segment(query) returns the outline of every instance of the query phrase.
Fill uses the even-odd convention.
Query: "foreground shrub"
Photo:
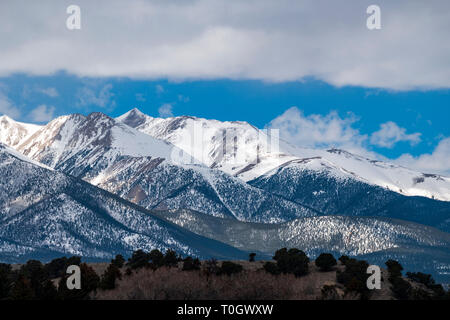
[[[34,300],[36,297],[33,289],[31,285],[31,281],[21,274],[16,280],[13,285],[11,290],[10,299],[13,300]]]
[[[320,268],[321,271],[328,271],[332,269],[332,267],[336,266],[337,262],[333,256],[332,254],[326,253],[322,253],[317,257],[315,261],[315,265]]]
[[[179,260],[175,251],[168,249],[170,250],[167,250],[164,256],[164,265],[168,267],[176,267],[177,265]]]
[[[186,257],[183,262],[183,266],[182,269],[183,271],[187,271],[200,270],[201,264],[199,259],[198,258],[194,259],[191,257]]]
[[[385,263],[385,264],[388,268],[389,276],[390,276],[389,280],[392,281],[390,280],[394,278],[401,277],[402,276],[402,272],[403,268],[400,263],[394,260],[391,259],[386,262]]]
[[[306,254],[302,251],[298,249],[294,248],[287,250],[287,248],[282,248],[284,249],[277,250],[274,255],[273,259],[277,261],[277,266],[281,273],[291,273],[298,277],[308,274],[308,269],[309,259]]]
[[[390,278],[390,281],[392,285],[391,288],[392,294],[393,292],[394,297],[400,300],[408,300],[411,296],[412,292],[412,288],[411,284],[402,278],[400,277],[393,277],[395,278]]]
[[[225,274],[229,276],[233,274],[236,274],[242,272],[243,268],[242,265],[234,263],[230,261],[224,261],[221,266],[218,272],[219,276],[221,274]]]
[[[118,256],[117,254],[115,258],[111,260],[111,264],[112,264],[118,268],[119,268],[119,269],[123,267],[125,263],[125,260],[123,256],[119,254]]]
[[[279,275],[281,272],[276,263],[270,262],[266,262],[263,266],[264,270],[269,273],[273,275]]]
[[[324,285],[321,290],[321,300],[338,300],[341,298],[338,292],[337,286],[333,285]]]
[[[218,274],[220,269],[217,263],[217,260],[213,258],[214,259],[206,260],[205,263],[204,268],[204,272],[206,275],[208,277],[212,275]]]
[[[348,256],[344,255],[343,255],[338,259],[344,266],[349,259],[350,261],[350,258]]]
[[[369,265],[366,261],[350,258],[345,262],[345,271],[337,271],[337,281],[345,286],[346,294],[350,294],[355,293],[359,295],[361,299],[368,299],[370,295],[370,291],[368,289],[366,284],[367,280],[370,275],[366,273]]]
[[[164,256],[162,252],[156,249],[153,249],[149,254],[149,258],[151,262],[151,267],[154,269],[156,269],[163,266],[164,264]]]
[[[28,296],[28,289],[32,290],[31,291],[32,299],[45,300],[52,300],[56,298],[56,289],[52,282],[49,279],[48,273],[45,268],[43,264],[39,261],[35,260],[29,260],[26,264],[21,267],[19,271],[19,279],[17,279],[17,283],[15,285],[15,289],[13,294],[15,297],[14,299],[21,295]]]
[[[137,269],[150,266],[149,265],[150,257],[150,255],[146,253],[142,250],[138,250],[134,252],[133,252],[132,256],[129,258],[128,263],[127,265],[132,269]]]
[[[418,289],[414,290],[412,299],[419,300],[422,296],[426,296],[427,298],[434,299],[444,299],[446,295],[444,288],[440,284],[436,284],[435,281],[430,274],[426,274],[421,272],[407,272],[406,274],[409,279],[417,283],[423,284],[426,288],[431,290],[434,294],[426,294],[426,291]]]
[[[116,264],[111,263],[103,274],[99,283],[99,287],[104,290],[110,290],[115,288],[116,286],[116,281],[117,279],[121,279],[122,275],[120,270],[117,266]]]
[[[13,284],[13,274],[11,265],[7,264],[0,263],[0,300],[5,299],[9,295],[11,288]]]

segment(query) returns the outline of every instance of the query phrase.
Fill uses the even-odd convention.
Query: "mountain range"
[[[134,109],[115,119],[97,111],[88,115],[74,114],[60,117],[43,126],[21,123],[4,116],[0,118],[0,260],[18,262],[30,257],[45,259],[59,255],[74,254],[91,259],[105,260],[118,253],[129,255],[134,249],[172,248],[185,255],[241,259],[250,251],[256,251],[262,259],[281,246],[298,247],[313,256],[323,251],[368,257],[374,261],[392,254],[404,260],[407,265],[422,267],[448,282],[450,263],[450,179],[439,175],[417,172],[396,165],[369,159],[339,149],[317,150],[294,147],[279,139],[276,131],[260,130],[245,122],[223,122],[192,117],[154,118]]]

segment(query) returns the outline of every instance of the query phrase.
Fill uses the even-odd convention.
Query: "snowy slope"
[[[55,119],[18,147],[19,151],[33,159],[60,171],[82,179],[116,194],[148,209],[175,209],[184,208],[198,210],[212,215],[248,221],[271,222],[280,222],[300,217],[316,215],[316,213],[300,204],[285,200],[269,192],[251,186],[236,178],[216,169],[212,169],[188,159],[186,165],[181,150],[169,143],[155,138],[134,129],[101,113],[93,113],[86,117],[78,114]]]
[[[268,175],[276,168],[294,160],[313,158],[321,158],[324,162],[313,169],[326,172],[330,166],[337,169],[329,173],[347,176],[360,181],[392,190],[407,196],[422,196],[446,201],[450,201],[450,178],[437,175],[418,172],[393,164],[372,160],[337,149],[328,150],[310,149],[294,147],[281,140],[276,144],[276,135],[272,132],[264,132],[244,122],[223,122],[192,117],[179,117],[163,119],[149,117],[138,110],[134,109],[116,119],[150,135],[168,141],[189,153],[194,154],[208,166],[216,168],[247,181],[255,179],[264,174]]]
[[[208,258],[212,256],[219,258],[243,258],[247,254],[227,245],[194,234],[184,229],[162,220],[148,211],[87,183],[59,172],[49,170],[11,154],[7,148],[0,147],[0,174],[2,178],[0,185],[1,192],[0,211],[0,261],[23,261],[28,258],[35,257],[40,259],[66,255],[80,255],[87,258],[109,259],[116,254],[120,253],[128,256],[134,250],[140,249],[149,250],[156,248],[163,250],[171,248],[180,253]],[[11,211],[8,204],[20,202],[20,210]]]
[[[245,122],[236,121],[232,122],[222,122],[218,121],[186,116],[171,118],[152,118],[136,109],[134,109],[116,119],[122,122],[156,138],[168,141],[189,153],[206,165],[213,168],[217,168],[227,173],[243,177],[240,172],[248,172],[248,167],[263,162],[274,167],[282,163],[286,156],[283,152],[277,152],[276,147],[268,133],[260,130]],[[252,177],[256,177],[258,173],[253,173]],[[263,169],[263,174],[268,170]]]
[[[15,121],[5,115],[0,117],[0,142],[12,147],[15,147],[19,145],[24,141],[34,134],[35,132],[41,128],[41,126],[30,124],[23,123]]]
[[[406,196],[388,189],[354,178],[353,173],[345,171],[320,157],[289,161],[288,162],[260,177],[249,182],[250,185],[267,190],[284,198],[311,208],[325,215],[372,216],[388,217],[406,220],[436,227],[450,233],[450,202],[434,200],[424,197],[416,197]]]
[[[83,156],[93,162],[103,155],[104,150],[108,149],[108,157],[112,162],[118,157],[123,155],[139,157],[140,156],[151,156],[157,158],[170,158],[174,147],[163,141],[156,139],[151,139],[146,135],[112,119],[101,113],[91,113],[88,117],[77,114],[61,117],[54,120],[39,130],[30,138],[17,147],[17,150],[29,157],[52,167],[59,166],[75,156],[85,153]]]

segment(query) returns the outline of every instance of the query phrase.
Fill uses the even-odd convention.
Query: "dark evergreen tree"
[[[100,288],[104,290],[111,290],[115,288],[117,279],[121,280],[122,276],[120,269],[115,265],[116,264],[111,263],[106,270],[102,276],[99,285]]]
[[[338,259],[344,266],[349,259],[350,261],[350,258],[348,256],[344,255],[343,255]]]
[[[168,250],[167,250],[164,256],[164,265],[170,267],[176,267],[177,265],[179,260],[175,251],[174,251],[170,249]]]
[[[400,263],[394,260],[390,259],[385,263],[388,268],[389,276],[390,274],[390,279],[396,278],[402,276],[402,272],[403,268]]]
[[[369,265],[366,261],[358,260],[351,258],[346,261],[345,265],[345,269],[343,272],[337,271],[337,281],[345,286],[347,293],[351,292],[355,292],[360,294],[361,299],[368,299],[370,295],[370,291],[367,287],[367,279],[371,275],[367,274],[367,269]]]
[[[142,250],[138,250],[134,252],[133,253],[131,257],[130,257],[127,265],[132,269],[137,269],[150,266],[149,265],[150,255],[146,253]]]
[[[156,249],[153,249],[149,254],[151,263],[153,268],[156,269],[164,265],[165,262],[164,255],[162,252]]]
[[[283,248],[276,251],[273,259],[277,261],[277,266],[281,273],[292,273],[298,277],[308,274],[308,269],[309,259],[306,254],[302,251],[298,249],[294,248],[287,250],[287,248]]]
[[[0,300],[6,299],[9,296],[11,288],[13,284],[13,274],[11,265],[7,264],[0,263]]]
[[[65,275],[68,265],[68,260],[65,256],[61,258],[57,258],[46,264],[44,268],[45,268],[47,274],[50,279],[53,279],[61,277]]]
[[[328,271],[332,269],[332,267],[336,266],[337,262],[333,256],[332,254],[326,253],[322,253],[316,258],[315,262],[316,266],[320,268],[321,271]]]
[[[22,266],[19,272],[23,276],[30,281],[30,284],[33,291],[35,297],[39,299],[43,294],[43,289],[44,283],[48,279],[48,275],[43,265],[40,261],[34,260],[29,260],[26,264]]]
[[[186,257],[183,261],[183,265],[182,270],[185,271],[200,270],[201,264],[199,259],[197,258],[193,259],[192,257]]]
[[[121,268],[124,266],[125,262],[125,260],[123,256],[119,254],[118,256],[117,254],[115,258],[111,260],[111,263],[116,266],[116,267],[120,269]]]

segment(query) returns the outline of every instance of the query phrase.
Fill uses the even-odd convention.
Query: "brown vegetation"
[[[310,266],[311,272],[301,278],[291,274],[271,275],[262,269],[263,262],[259,261],[254,263],[238,261],[245,268],[241,273],[229,275],[206,275],[204,267],[200,270],[194,271],[184,271],[180,268],[170,268],[164,267],[154,270],[147,268],[140,269],[118,281],[116,289],[105,291],[100,290],[93,295],[94,299],[126,300],[131,299],[140,300],[179,299],[183,300],[202,299],[214,300],[218,299],[231,300],[256,299],[263,300],[267,299],[280,300],[298,300],[302,299],[311,300],[321,298],[321,290],[324,284],[336,285],[336,271],[324,272],[318,272],[312,262]]]

